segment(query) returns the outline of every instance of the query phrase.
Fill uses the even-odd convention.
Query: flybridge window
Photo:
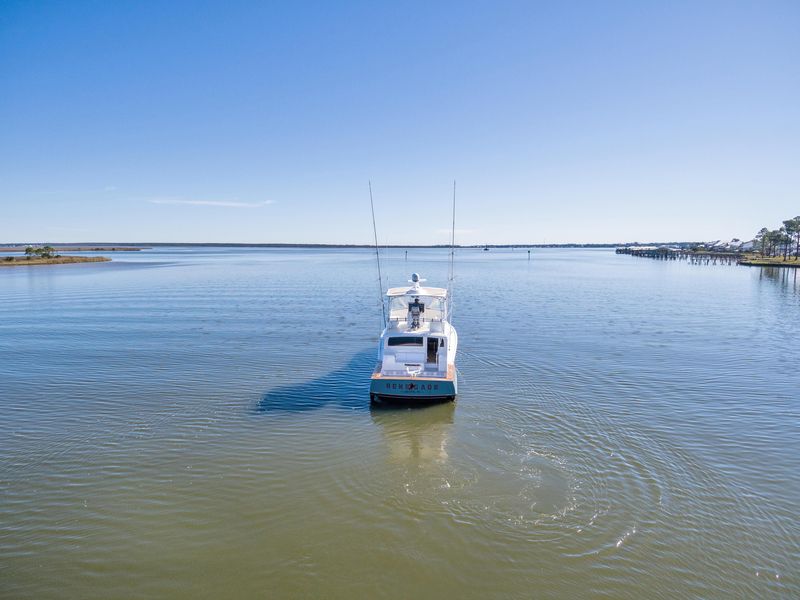
[[[421,319],[427,322],[430,321],[440,320],[444,317],[445,303],[443,298],[422,295],[416,296],[403,295],[398,297],[391,297],[389,300],[389,308],[390,318],[394,320],[406,320],[409,313],[409,305],[414,302],[414,298],[419,298],[419,302],[425,305],[424,313],[421,314]]]
[[[397,346],[423,346],[423,337],[393,337],[388,339],[388,347]]]

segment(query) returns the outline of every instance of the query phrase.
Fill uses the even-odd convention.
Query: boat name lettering
[[[385,385],[387,389],[396,389],[412,391],[438,391],[440,385],[436,384],[422,384],[410,383],[406,384],[400,383],[391,383],[387,382]]]

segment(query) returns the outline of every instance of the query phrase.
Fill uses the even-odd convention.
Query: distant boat
[[[483,251],[489,251],[490,249],[488,245],[485,245],[484,249],[483,247]]]
[[[455,400],[457,392],[457,374],[455,363],[458,337],[455,329],[448,321],[447,288],[421,287],[424,280],[414,272],[409,281],[412,286],[389,288],[386,294],[388,305],[388,322],[381,335],[378,352],[378,361],[371,378],[370,397],[372,402],[391,401],[408,401],[418,403]]]

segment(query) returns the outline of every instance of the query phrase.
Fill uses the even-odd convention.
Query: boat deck
[[[454,379],[456,374],[456,369],[454,364],[448,365],[446,374],[438,371],[427,371],[423,370],[418,374],[411,374],[405,369],[382,372],[382,363],[378,362],[371,377],[374,380],[381,379],[420,381],[445,381]]]

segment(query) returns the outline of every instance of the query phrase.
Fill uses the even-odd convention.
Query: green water
[[[799,596],[800,532],[800,374],[797,357],[800,323],[800,284],[796,272],[652,261],[600,251],[534,250],[530,263],[525,250],[459,251],[454,322],[459,332],[459,397],[456,403],[418,410],[379,410],[369,407],[368,387],[380,326],[372,257],[367,250],[161,249],[118,257],[111,263],[4,269],[0,281],[0,598],[576,598],[786,598]],[[390,252],[383,267],[391,285],[402,285],[417,270],[433,285],[446,280],[446,250],[410,250],[407,264],[401,251]]]

